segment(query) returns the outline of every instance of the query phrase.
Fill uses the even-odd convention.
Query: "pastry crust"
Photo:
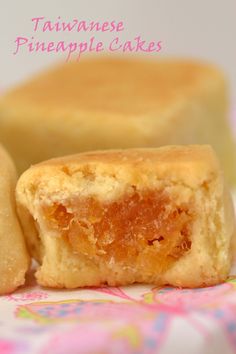
[[[0,182],[0,279],[1,277],[0,286],[0,294],[10,293],[25,282],[25,274],[29,266],[29,257],[27,252],[23,235],[17,216],[15,208],[15,198],[16,172],[11,159],[4,149],[0,145],[0,163],[1,167]]]
[[[85,151],[103,149],[135,148],[152,147],[174,144],[211,144],[218,154],[227,177],[232,183],[236,182],[235,160],[234,144],[227,120],[228,110],[227,87],[224,77],[218,69],[211,65],[191,60],[161,60],[157,61],[101,58],[97,59],[82,60],[78,63],[72,62],[59,66],[40,75],[6,94],[0,102],[0,137],[14,158],[18,168],[21,172],[33,164],[53,157]]]
[[[96,286],[106,283],[110,285],[123,285],[137,282],[144,283],[167,284],[184,287],[196,287],[216,284],[226,279],[231,265],[235,235],[235,218],[231,199],[215,154],[210,146],[170,146],[157,149],[136,149],[93,152],[55,159],[33,166],[22,175],[18,183],[16,193],[18,210],[31,254],[41,263],[36,275],[39,283],[46,286],[73,288],[84,286]]]

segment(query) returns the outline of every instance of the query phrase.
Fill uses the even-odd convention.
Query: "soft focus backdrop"
[[[54,61],[58,60],[58,56],[51,54],[31,54],[22,52],[14,57],[13,52],[15,47],[14,41],[17,36],[33,36],[31,17],[44,16],[54,21],[59,15],[66,20],[72,20],[76,17],[80,20],[98,20],[102,21],[111,20],[124,20],[125,28],[123,37],[130,39],[139,34],[148,40],[163,40],[163,49],[161,53],[156,54],[157,57],[165,55],[188,56],[206,59],[220,65],[225,71],[232,85],[233,97],[236,97],[236,0],[197,0],[107,0],[88,0],[84,1],[78,0],[42,0],[38,1],[26,0],[0,0],[0,62],[1,66],[0,89],[10,87],[35,72]],[[75,34],[68,37],[64,34],[60,39],[85,39],[86,35]],[[54,37],[49,34],[45,34],[37,39],[49,40]]]

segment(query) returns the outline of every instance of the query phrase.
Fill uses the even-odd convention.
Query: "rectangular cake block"
[[[235,223],[232,202],[225,186],[223,176],[214,152],[210,146],[170,146],[157,149],[135,149],[86,153],[55,159],[33,166],[22,175],[18,183],[16,193],[18,210],[31,254],[40,264],[36,275],[39,283],[46,286],[72,288],[107,284],[112,286],[139,283],[167,284],[184,287],[196,287],[216,284],[226,279],[231,265],[235,235]]]
[[[15,199],[16,172],[12,160],[5,150],[4,150],[0,144],[0,220],[0,295],[12,292],[14,290],[25,282],[25,274],[29,266],[29,259],[23,235],[16,212]]]
[[[14,158],[20,172],[37,162],[58,156],[99,149],[138,148],[177,144],[211,144],[219,157],[228,179],[231,183],[236,183],[235,156],[235,148],[227,119],[228,115],[227,85],[221,71],[212,65],[192,60],[167,59],[154,61],[147,60],[106,58],[92,59],[66,63],[45,72],[5,94],[0,101],[0,137]]]

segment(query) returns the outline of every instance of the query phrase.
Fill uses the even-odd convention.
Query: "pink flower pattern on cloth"
[[[41,289],[34,285],[27,288],[18,290],[15,294],[1,297],[0,306],[1,315],[0,322],[0,354],[65,354],[108,353],[121,354],[158,353],[162,354],[173,353],[236,353],[236,277],[231,277],[226,283],[217,286],[192,290],[188,289],[160,288],[136,285],[128,287],[116,288],[92,288],[70,291],[57,291]]]

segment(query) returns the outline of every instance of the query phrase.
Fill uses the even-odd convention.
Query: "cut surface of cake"
[[[231,183],[236,183],[235,158],[235,148],[227,119],[228,111],[227,85],[221,71],[212,65],[192,60],[163,59],[155,61],[149,60],[113,58],[104,57],[99,59],[89,59],[60,65],[39,75],[5,94],[0,101],[0,137],[14,158],[20,173],[32,164],[54,157],[91,150],[153,147],[177,144],[211,144],[219,157],[227,178]]]
[[[16,212],[15,199],[16,172],[12,160],[5,150],[0,145],[0,164],[1,168],[0,179],[0,295],[10,293],[25,282],[25,274],[29,266],[29,259],[23,235]]]
[[[184,287],[196,287],[216,284],[226,279],[231,265],[235,239],[235,218],[231,199],[226,187],[218,161],[210,146],[172,146],[153,149],[137,149],[91,152],[50,160],[33,166],[22,175],[18,183],[16,192],[18,211],[31,254],[40,264],[36,274],[39,283],[44,286],[73,288],[106,284],[113,286],[140,283],[166,284]]]

